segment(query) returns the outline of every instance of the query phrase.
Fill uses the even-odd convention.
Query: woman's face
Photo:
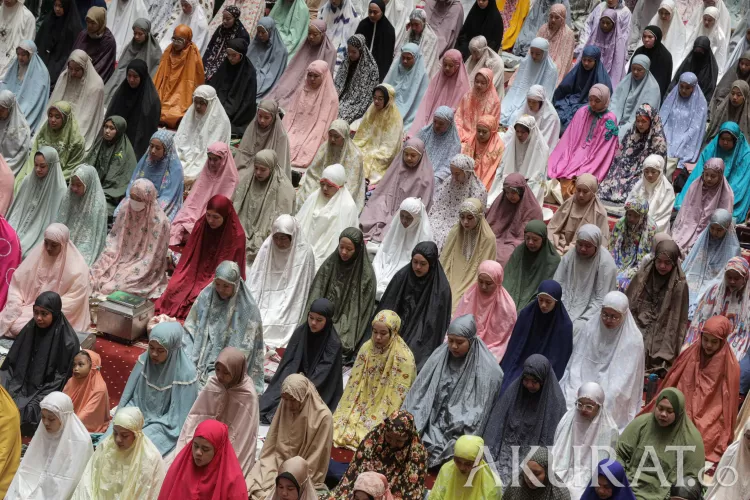
[[[61,129],[64,125],[64,121],[62,113],[58,110],[54,108],[50,108],[47,113],[48,117],[48,125],[52,130],[57,131]]]
[[[192,14],[193,9],[191,4],[186,0],[181,0],[180,4],[181,4],[182,11],[185,15],[189,15]]]
[[[530,252],[534,253],[538,252],[541,248],[544,240],[541,236],[535,233],[529,232],[525,232],[524,237],[524,242],[527,248]]]
[[[220,278],[214,278],[214,286],[217,293],[222,300],[227,300],[233,296],[234,292],[234,285],[233,283]],[[222,215],[216,214],[220,217]]]
[[[664,8],[661,8],[658,10],[658,14],[660,18],[663,23],[667,24],[671,22],[672,15],[670,11]]]
[[[702,179],[705,186],[710,188],[716,186],[721,180],[722,175],[720,172],[713,170],[704,170],[702,174]]]
[[[488,90],[489,83],[486,77],[482,73],[478,73],[475,77],[474,84],[474,88],[478,93],[482,94]]]
[[[582,59],[581,63],[583,67],[586,71],[590,71],[591,70],[595,67],[596,63],[597,62],[595,58],[586,56],[583,56]]]
[[[85,186],[77,176],[74,176],[71,178],[69,190],[76,196],[81,197],[85,194],[86,188]]]
[[[711,238],[715,240],[719,240],[723,239],[727,232],[727,229],[720,225],[715,223],[709,224],[709,234]]]
[[[745,102],[744,96],[741,91],[738,87],[732,87],[730,94],[730,100],[731,104],[735,107],[741,107]]]
[[[472,230],[476,228],[480,220],[473,214],[469,212],[462,212],[459,216],[461,226],[466,230]]]
[[[212,229],[217,229],[222,226],[224,221],[224,217],[220,213],[215,210],[211,209],[207,209],[205,215],[208,226]]]
[[[656,38],[654,34],[649,31],[645,31],[642,35],[642,40],[643,46],[647,49],[652,49],[656,42]]]
[[[116,445],[119,451],[123,452],[131,448],[136,438],[135,433],[124,427],[117,425],[113,425],[113,437]]]
[[[607,102],[599,97],[595,95],[589,95],[588,99],[590,108],[596,113],[600,113],[606,110],[607,106]]]
[[[530,134],[530,130],[526,126],[519,124],[514,125],[515,135],[517,139],[520,143],[526,143]]]
[[[201,116],[205,114],[208,106],[208,102],[204,99],[199,97],[194,97],[193,101],[194,107],[196,113]]]
[[[462,184],[466,182],[467,176],[463,170],[451,164],[450,168],[451,172],[452,180],[457,183]]]
[[[421,154],[417,150],[410,148],[405,148],[403,152],[403,160],[406,165],[412,168],[416,167],[419,163],[421,159]]]
[[[148,345],[149,357],[151,362],[156,365],[163,364],[166,360],[168,356],[168,350],[157,341],[155,340],[151,340]]]
[[[263,109],[258,108],[256,117],[257,123],[260,129],[264,130],[268,128],[271,124],[273,120],[273,114]]]
[[[290,480],[286,478],[282,477],[277,479],[275,492],[279,499],[280,500],[299,500],[299,493],[295,484]]]
[[[369,20],[373,23],[377,23],[383,16],[383,12],[378,5],[374,3],[370,3],[368,9],[368,16]]]
[[[74,378],[81,380],[87,378],[90,372],[92,367],[90,358],[83,352],[78,354],[74,357],[72,373]]]
[[[487,6],[489,4],[489,0],[477,0],[477,6],[482,10],[484,10]]]
[[[229,388],[233,378],[231,373],[221,362],[215,362],[215,371],[214,373],[217,379],[225,388]]]
[[[480,273],[477,278],[477,288],[483,296],[490,296],[494,294],[497,288],[497,285],[488,274],[484,273]]]
[[[616,328],[620,326],[624,320],[624,314],[610,307],[603,307],[600,313],[600,317],[602,322],[607,329],[612,329]]]
[[[338,192],[339,188],[330,184],[327,182],[321,181],[319,185],[320,185],[320,189],[321,193],[326,199],[330,199]]]
[[[719,142],[718,140],[719,145],[723,150],[728,151],[732,150],[734,147],[736,139],[731,133],[727,132],[722,132],[719,137]]]
[[[414,65],[415,63],[415,59],[414,55],[408,52],[402,52],[401,55],[401,64],[406,70],[410,70]]]
[[[508,201],[512,204],[516,204],[521,200],[521,196],[517,189],[506,189],[503,193],[506,200]]]
[[[550,31],[555,32],[561,28],[564,22],[564,18],[557,13],[551,11],[548,16],[548,27]]]
[[[43,179],[48,175],[49,171],[49,166],[45,158],[41,153],[37,153],[34,158],[34,172],[38,179]]]
[[[348,44],[347,47],[347,52],[348,58],[350,62],[354,62],[358,61],[360,57],[360,53],[358,49],[352,45]]]
[[[113,122],[110,120],[106,120],[103,126],[102,133],[104,140],[110,142],[114,140],[116,136],[117,132]]]
[[[35,323],[39,328],[44,329],[48,328],[53,324],[54,318],[53,314],[48,310],[44,308],[34,305],[32,308],[32,312]],[[46,243],[45,246],[46,249]]]
[[[476,125],[476,137],[478,141],[483,144],[488,142],[490,138],[490,129],[483,125]]]
[[[139,28],[133,28],[133,41],[138,44],[142,44],[146,41],[147,35],[145,31]]]
[[[314,47],[320,46],[324,39],[324,34],[317,28],[313,25],[311,23],[308,27],[308,31],[307,40],[310,45]]]
[[[534,47],[529,48],[529,52],[533,61],[538,63],[541,62],[544,56],[544,51],[541,49]]]
[[[544,293],[540,293],[537,297],[537,302],[541,312],[544,314],[548,314],[550,312],[554,309],[557,302],[554,298]]]
[[[132,69],[127,69],[127,80],[128,84],[131,89],[136,89],[140,86],[141,80],[140,75],[136,71]]]
[[[222,15],[222,27],[225,29],[230,29],[234,26],[235,22],[235,19],[233,15],[229,12],[225,10]]]
[[[391,339],[391,335],[390,331],[388,327],[385,323],[381,322],[374,322],[372,326],[372,338],[373,342],[377,348],[381,349],[385,349],[389,344]]]
[[[52,257],[56,257],[60,254],[62,250],[62,246],[60,242],[50,239],[44,238],[43,243],[44,241],[44,248],[48,255]]]
[[[422,277],[426,275],[429,271],[429,261],[425,257],[420,254],[415,254],[412,258],[411,262],[412,270],[417,277]]]
[[[208,465],[214,457],[215,453],[215,449],[211,443],[205,438],[197,436],[193,438],[192,451],[192,455],[195,466],[200,468]]]
[[[172,44],[173,52],[177,54],[178,54],[184,49],[187,44],[187,40],[183,38],[177,36],[173,36],[172,40]]]
[[[449,121],[436,116],[433,119],[433,130],[437,135],[441,135],[445,133],[448,129],[450,125]]]
[[[583,185],[576,185],[575,190],[574,201],[579,205],[584,206],[589,204],[593,199],[595,195],[589,188]]]
[[[542,105],[542,102],[535,99],[529,98],[527,98],[526,103],[527,101],[527,106],[531,112],[535,113],[539,111]]]
[[[262,43],[265,43],[269,41],[270,35],[268,31],[263,27],[259,25],[256,29],[256,40]]]
[[[376,110],[382,110],[385,106],[385,95],[382,90],[376,89],[373,93],[373,104]]]
[[[468,352],[470,348],[470,342],[467,338],[456,335],[448,334],[447,339],[448,348],[452,356],[456,358],[463,358]]]
[[[650,129],[651,122],[648,117],[641,115],[636,115],[635,126],[637,130],[640,134],[646,134]]]
[[[310,311],[308,314],[308,325],[312,333],[318,333],[324,329],[326,323],[326,319],[323,315]]]
[[[218,172],[222,165],[223,157],[217,154],[209,152],[207,155],[207,165],[208,169],[212,172]]]
[[[442,71],[445,77],[450,77],[454,75],[458,69],[458,65],[451,59],[447,57],[444,57],[442,63]]]
[[[745,287],[747,279],[743,275],[738,272],[734,270],[729,270],[725,272],[724,280],[727,287],[733,292],[739,291]]]
[[[542,386],[541,381],[532,376],[528,375],[523,375],[522,380],[522,384],[527,391],[533,394],[539,392]]]
[[[421,35],[424,29],[424,25],[421,20],[410,20],[407,24],[407,29],[411,31],[417,35]]]
[[[712,30],[715,25],[716,21],[712,16],[705,14],[703,16],[703,26],[708,30]]]
[[[641,222],[642,216],[637,212],[633,210],[626,210],[626,221],[629,228],[634,228]]]
[[[242,60],[243,56],[244,55],[230,48],[226,48],[226,56],[231,65],[235,65],[239,64]]]
[[[657,182],[661,174],[659,170],[651,167],[646,167],[643,171],[644,177],[649,184],[653,184]]]
[[[61,0],[55,0],[53,8],[55,16],[60,17],[64,15],[64,8]]]
[[[404,210],[399,211],[399,216],[400,222],[404,228],[407,228],[412,224],[414,220],[414,216],[410,213]]]
[[[655,266],[658,273],[663,276],[667,275],[673,271],[674,265],[672,261],[668,256],[660,254],[656,256],[655,262]]]
[[[355,256],[356,251],[356,247],[352,240],[346,237],[342,237],[339,242],[338,250],[339,256],[343,262],[347,262]]]
[[[261,182],[265,182],[269,178],[271,174],[271,169],[265,165],[258,163],[254,163],[254,177],[257,181]]]
[[[662,427],[666,427],[670,425],[675,422],[676,416],[675,411],[672,405],[668,399],[664,398],[658,402],[654,410],[654,414],[655,414],[658,425]]]
[[[385,434],[385,440],[389,447],[393,450],[399,450],[405,447],[409,440],[408,435],[395,432],[387,431]]]
[[[586,240],[578,239],[576,242],[576,253],[583,258],[591,258],[596,254],[597,248],[594,244]]]
[[[345,138],[338,133],[337,131],[333,130],[329,130],[328,135],[330,145],[339,148],[344,145]]]
[[[28,64],[30,60],[30,53],[23,49],[19,47],[17,48],[16,49],[16,54],[18,62],[21,67],[25,67],[29,65]]]
[[[84,74],[84,68],[76,62],[72,61],[67,62],[68,73],[71,78],[76,79],[81,79]]]
[[[679,94],[681,97],[686,99],[690,97],[693,93],[694,89],[694,85],[691,85],[685,82],[679,82]]]
[[[636,81],[638,81],[642,80],[646,73],[646,70],[642,65],[634,63],[631,67],[631,73],[633,77]]]
[[[722,344],[722,340],[719,338],[704,332],[701,336],[701,347],[703,352],[706,357],[711,357],[721,348]]]
[[[149,155],[152,161],[157,162],[164,158],[165,154],[165,149],[163,143],[159,139],[151,138],[149,145]]]
[[[292,243],[292,239],[291,235],[286,234],[282,233],[274,233],[272,237],[273,242],[278,249],[283,250],[290,248]]]
[[[306,71],[306,86],[313,90],[317,90],[322,85],[323,81],[323,75],[315,71]]]
[[[92,19],[87,17],[85,20],[86,25],[86,29],[89,35],[94,35],[98,32],[99,28],[99,26],[97,22]]]
[[[597,496],[601,500],[606,500],[612,498],[613,494],[613,487],[605,475],[599,475],[597,480],[597,484],[594,489]]]
[[[600,30],[604,33],[610,33],[614,28],[614,24],[612,20],[610,18],[606,17],[601,17],[599,24],[599,26]]]
[[[584,418],[588,420],[593,420],[599,413],[600,409],[600,405],[593,400],[585,397],[581,397],[576,400],[576,408],[579,414]]]

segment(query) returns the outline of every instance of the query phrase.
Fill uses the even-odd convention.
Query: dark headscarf
[[[609,463],[610,459],[606,458],[598,463],[595,478],[601,476],[610,477],[616,480],[621,486],[616,485],[610,481],[612,488],[612,500],[635,500],[634,494],[631,488],[623,465],[616,461]],[[599,500],[599,496],[597,495],[595,486],[589,485],[583,493],[580,500]]]
[[[566,411],[566,402],[556,376],[548,359],[540,354],[533,354],[526,359],[523,365],[522,375],[516,378],[493,406],[483,435],[485,442],[496,461],[497,469],[504,484],[510,483],[513,466],[512,446],[519,446],[519,456],[524,457],[532,446],[552,446],[557,425]],[[535,393],[529,392],[522,383],[523,376],[533,377],[541,384],[540,390]]]
[[[719,69],[711,48],[711,44],[709,38],[705,36],[698,36],[694,42],[693,49],[685,58],[677,70],[668,89],[668,93],[673,88],[679,84],[680,77],[683,73],[690,72],[694,73],[698,79],[698,83],[706,99],[706,103],[710,103],[717,84]],[[699,54],[694,51],[697,47],[703,49],[703,54]],[[652,61],[652,67],[655,66]]]
[[[477,2],[472,6],[467,16],[459,33],[455,46],[462,54],[465,61],[469,58],[470,54],[469,43],[473,38],[481,35],[486,38],[488,47],[496,52],[501,53],[502,49],[503,31],[503,22],[502,17],[496,2],[490,1],[484,9],[479,7]]]
[[[326,320],[324,328],[316,334],[311,331],[306,317],[301,325],[294,331],[274,376],[259,401],[261,423],[270,425],[280,401],[282,384],[288,375],[301,373],[314,384],[321,398],[333,413],[343,392],[342,365],[342,346],[333,323],[334,306],[328,299],[318,298],[312,304],[308,311],[324,316]]]
[[[40,402],[45,396],[54,391],[61,391],[72,373],[72,362],[74,357],[80,350],[80,344],[75,331],[63,314],[61,297],[55,292],[48,291],[40,294],[35,301],[34,306],[42,308],[52,313],[54,322],[46,329],[39,328],[32,318],[21,331],[9,351],[0,369],[0,382],[14,400],[20,412],[22,433],[26,436],[32,436],[36,430],[41,418]]]
[[[231,40],[238,38],[245,40],[249,46],[250,41],[250,37],[246,29],[240,19],[241,13],[240,9],[236,6],[232,5],[223,9],[234,17],[234,23],[232,27],[228,29],[224,28],[220,23],[214,32],[203,56],[203,63],[205,71],[205,77],[207,81],[213,76],[225,60],[227,44]],[[246,53],[246,49],[242,53]]]
[[[515,302],[517,310],[521,310],[534,298],[541,283],[545,280],[552,279],[561,259],[552,242],[548,237],[547,226],[542,220],[532,220],[527,223],[524,229],[524,234],[532,233],[542,237],[542,248],[536,253],[531,252],[523,241],[515,248],[505,268],[505,274],[503,285]]]
[[[675,497],[687,500],[704,500],[702,483],[696,477],[686,477],[681,480],[682,487],[676,483],[671,486],[669,494],[670,497]]]
[[[589,91],[595,84],[604,83],[612,92],[612,84],[608,74],[601,60],[601,50],[593,45],[589,45],[584,48],[581,58],[567,75],[563,79],[560,84],[555,90],[553,96],[553,104],[558,113],[561,123],[561,136],[564,131],[578,109],[587,104]],[[587,71],[582,65],[583,56],[594,58],[596,62],[595,67]]]
[[[80,18],[75,2],[71,0],[61,0],[64,13],[59,17],[55,15],[54,10],[50,11],[44,18],[40,27],[37,31],[35,42],[38,48],[38,53],[49,71],[51,88],[53,90],[59,76],[66,67],[68,57],[73,49],[73,45],[81,30]]]
[[[242,38],[234,38],[227,43],[227,47],[242,55],[242,60],[235,66],[226,57],[216,72],[206,83],[216,89],[217,95],[231,123],[232,135],[242,136],[247,126],[256,115],[256,101],[257,85],[256,70],[246,55],[249,45],[247,41]]]
[[[413,353],[418,372],[435,349],[442,343],[451,319],[452,297],[449,283],[438,258],[438,250],[434,241],[419,242],[412,251],[412,257],[418,254],[424,257],[429,263],[429,272],[422,277],[416,277],[410,262],[397,272],[386,289],[378,305],[377,311],[388,309],[397,313],[402,320],[402,324],[400,334]],[[364,340],[370,339],[371,333],[369,328]]]
[[[525,359],[535,354],[542,354],[550,362],[558,380],[562,377],[572,352],[573,332],[572,322],[562,301],[562,286],[552,279],[541,282],[537,295],[543,293],[554,298],[557,302],[553,310],[545,314],[541,310],[536,299],[520,311],[505,353],[501,365],[504,375],[502,394],[520,377]]]
[[[666,97],[668,88],[672,77],[673,62],[671,53],[662,43],[663,34],[661,30],[658,26],[650,25],[643,30],[653,34],[655,38],[655,42],[653,47],[648,49],[641,45],[635,52],[633,57],[642,54],[647,56],[651,62],[649,71],[654,77],[659,85],[662,98]],[[631,66],[628,71],[632,71],[632,57],[631,57]]]
[[[369,49],[377,65],[379,74],[379,82],[382,82],[388,72],[394,56],[395,44],[396,37],[394,27],[386,17],[385,13],[386,7],[383,0],[370,0],[367,5],[374,3],[380,8],[383,14],[380,20],[376,23],[372,23],[366,13],[357,28],[355,34],[361,34],[365,37],[366,45]]]
[[[86,17],[87,18],[105,23],[101,29],[101,36],[91,37],[86,29],[80,32],[73,45],[73,50],[80,49],[88,54],[95,69],[102,79],[103,83],[106,84],[113,74],[115,70],[117,53],[116,48],[116,39],[110,30],[106,26],[106,7],[101,7],[95,6],[88,11],[84,17],[84,26]],[[99,9],[105,10],[103,17]]]
[[[108,114],[121,116],[127,121],[127,129],[126,133],[132,145],[136,158],[140,158],[147,151],[150,139],[157,130],[161,111],[161,102],[153,82],[149,74],[147,65],[143,60],[135,59],[128,64],[127,69],[136,71],[140,77],[140,86],[134,89],[130,87],[126,78],[115,93],[108,109]]]
[[[355,252],[346,263],[341,259],[337,247],[323,263],[317,272],[309,293],[308,304],[316,298],[325,297],[334,304],[336,311],[332,318],[343,347],[343,355],[346,362],[353,360],[367,328],[368,328],[375,304],[376,279],[372,265],[367,255],[363,233],[358,228],[350,227],[341,232],[339,239],[348,238],[354,244]]]

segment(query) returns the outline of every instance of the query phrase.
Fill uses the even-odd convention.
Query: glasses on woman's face
[[[610,314],[603,312],[601,312],[601,318],[606,321],[608,320],[615,321],[619,320],[620,318],[620,316]]]
[[[598,406],[599,405],[586,404],[576,401],[575,405],[578,410],[585,411],[594,411]]]
[[[185,43],[185,39],[183,38],[177,37],[173,37],[172,40],[173,43]]]

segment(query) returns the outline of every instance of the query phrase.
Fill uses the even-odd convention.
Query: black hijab
[[[40,421],[41,410],[40,403],[45,396],[54,391],[61,391],[72,373],[72,363],[75,356],[80,350],[80,344],[75,331],[62,312],[62,302],[60,296],[54,292],[47,291],[40,294],[33,305],[51,312],[54,320],[48,328],[39,328],[34,319],[30,320],[18,335],[0,369],[0,382],[15,401],[20,411],[22,433],[26,436],[33,435]]]
[[[342,346],[333,324],[334,306],[328,299],[322,298],[313,301],[309,311],[321,315],[327,320],[324,327],[319,333],[312,333],[306,319],[294,332],[285,351],[274,376],[260,399],[260,422],[266,424],[271,424],[280,401],[282,384],[288,375],[300,373],[306,376],[315,386],[320,396],[333,413],[343,393],[342,364]]]
[[[465,62],[470,55],[469,44],[472,39],[477,36],[484,36],[487,41],[488,47],[498,53],[502,53],[503,25],[502,16],[497,6],[496,2],[489,1],[487,7],[481,9],[476,2],[471,8],[469,13],[458,36],[455,47],[461,52]]]
[[[379,75],[379,82],[383,81],[388,71],[393,60],[395,47],[395,30],[392,24],[385,16],[385,3],[381,0],[372,0],[366,5],[375,4],[379,7],[383,14],[380,20],[376,23],[372,23],[366,15],[359,24],[355,34],[362,34],[366,40],[366,45],[370,50],[375,61],[378,67]]]
[[[228,48],[243,55],[242,59],[238,64],[234,65],[226,58],[213,76],[206,83],[215,88],[219,99],[231,122],[232,135],[242,136],[247,126],[256,115],[256,101],[257,85],[256,70],[246,55],[249,43],[242,38],[235,38],[226,43]]]
[[[650,50],[641,45],[635,52],[633,57],[642,54],[648,57],[651,63],[650,72],[654,77],[659,85],[662,98],[666,97],[669,84],[671,80],[673,67],[672,55],[669,51],[662,43],[663,34],[661,30],[658,26],[650,25],[643,30],[649,32],[654,35],[655,39],[654,46]]]
[[[128,64],[127,69],[136,71],[141,79],[139,87],[135,89],[131,88],[126,77],[115,93],[108,109],[108,115],[117,115],[123,117],[127,124],[126,134],[130,140],[137,160],[146,152],[151,136],[157,131],[161,110],[161,101],[149,73],[147,65],[142,59],[134,59]]]
[[[677,85],[682,74],[688,72],[692,72],[697,76],[699,85],[706,99],[706,103],[710,103],[717,84],[718,76],[718,65],[711,49],[711,44],[709,38],[705,36],[698,36],[694,42],[693,49],[687,56],[677,70],[668,89],[668,93]],[[698,48],[702,49],[703,53],[699,54],[694,50]]]
[[[44,18],[34,40],[41,58],[49,71],[51,90],[53,89],[61,72],[65,69],[68,58],[73,49],[74,42],[81,31],[80,16],[74,0],[61,0],[64,12],[62,16],[58,17],[53,10],[49,11]]]
[[[402,320],[400,335],[410,348],[414,356],[418,372],[435,349],[442,344],[451,319],[452,297],[449,283],[438,258],[438,250],[434,241],[419,242],[412,251],[412,258],[418,253],[429,262],[429,271],[424,277],[416,277],[410,262],[397,272],[386,289],[378,305],[376,313],[382,310],[391,310],[397,313]],[[369,328],[362,343],[372,336]]]

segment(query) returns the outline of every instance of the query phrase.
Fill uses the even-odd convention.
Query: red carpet
[[[101,337],[97,337],[94,349],[102,358],[102,375],[107,385],[111,409],[118,404],[121,397],[129,376],[138,358],[145,350],[140,347],[121,344],[105,339]]]

